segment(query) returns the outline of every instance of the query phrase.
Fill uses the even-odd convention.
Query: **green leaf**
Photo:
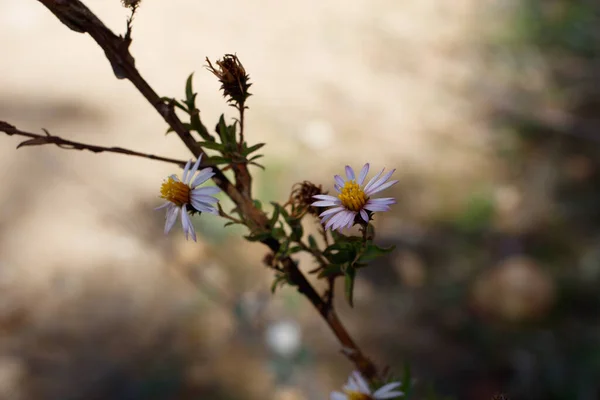
[[[383,248],[373,244],[368,244],[366,249],[364,251],[360,256],[357,262],[362,263],[366,263],[371,261],[379,257],[389,253],[395,249],[395,246],[391,246],[388,248]]]
[[[272,235],[275,239],[279,240],[285,237],[286,237],[285,231],[283,228],[279,227],[275,228],[271,231],[271,237]]]
[[[190,119],[192,129],[197,132],[205,141],[215,142],[215,138],[210,134],[205,126],[200,119],[200,114],[199,110],[195,108],[190,114],[191,118]]]
[[[260,154],[262,155],[256,155],[252,157],[249,159],[247,160],[249,161],[253,161],[260,158],[264,156],[265,155]]]
[[[246,156],[257,150],[261,148],[266,144],[264,143],[259,143],[257,144],[245,149],[242,154]]]
[[[299,252],[303,250],[301,246],[294,246],[289,249],[289,254],[293,254]]]
[[[224,145],[221,144],[213,141],[205,141],[201,142],[198,142],[199,145],[208,149],[214,150],[221,151],[224,149]]]
[[[318,245],[313,235],[309,235],[308,237],[308,241],[310,249],[314,250],[318,250]]]
[[[248,241],[252,242],[261,241],[271,237],[271,233],[267,232],[262,232],[258,233],[254,233],[250,235],[244,236]]]
[[[254,207],[262,211],[262,202],[259,200],[253,200],[253,203]]]
[[[345,274],[345,295],[348,302],[351,307],[353,307],[353,297],[354,283],[356,275],[356,271],[354,268],[350,267],[346,269]]]
[[[214,156],[209,156],[211,157],[207,157],[206,162],[209,165],[214,165],[227,164],[231,163],[231,159],[226,157]]]
[[[195,100],[195,96],[193,92],[192,82],[194,73],[192,72],[189,76],[186,81],[186,85],[185,89],[186,99],[189,106],[190,102],[193,104]]]
[[[289,224],[292,230],[291,237],[292,240],[296,241],[300,241],[303,235],[304,231],[303,232],[303,227],[300,220],[294,219]]]
[[[319,271],[318,278],[329,277],[338,276],[342,275],[342,267],[343,266],[330,264],[330,265],[323,269]]]
[[[270,220],[269,219],[269,224],[270,226],[274,226],[278,219],[280,214],[279,207],[274,207],[273,214]]]
[[[403,379],[402,377],[401,382],[400,391],[404,392],[404,397],[408,399],[411,396],[412,392],[412,380],[410,364],[406,361],[404,364]]]

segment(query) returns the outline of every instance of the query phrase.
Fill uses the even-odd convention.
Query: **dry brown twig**
[[[134,59],[128,50],[131,40],[131,31],[129,27],[124,37],[116,35],[79,0],[37,0],[45,6],[64,24],[75,32],[88,33],[103,50],[117,78],[129,80],[163,118],[184,143],[195,157],[205,156],[204,151],[183,124],[176,114],[173,106],[166,103],[161,98],[143,78],[135,67]],[[372,361],[364,355],[347,331],[335,312],[329,293],[327,299],[321,296],[300,270],[295,262],[289,257],[284,257],[280,262],[290,281],[297,287],[299,292],[306,296],[326,322],[342,346],[342,351],[355,365],[358,370],[368,379],[372,381],[379,378],[378,370]],[[216,175],[212,178],[216,184],[237,206],[245,221],[249,222],[249,228],[257,233],[269,229],[268,217],[254,205],[250,194],[251,179],[246,169],[242,168],[235,171],[235,186],[216,166],[211,166]],[[20,131],[13,127],[7,128],[5,123],[0,130],[10,134],[18,134],[32,138],[27,145],[46,144],[66,145],[78,150],[109,151],[125,154],[143,156],[147,158],[158,157],[119,148],[106,148],[69,141],[53,136],[43,136]],[[275,253],[279,250],[280,243],[271,237],[261,241]],[[162,158],[153,158],[168,162],[181,163],[181,161]]]

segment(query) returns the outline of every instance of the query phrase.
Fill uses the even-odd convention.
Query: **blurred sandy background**
[[[349,310],[340,298],[340,312],[357,339],[378,362],[398,369],[408,360],[421,381],[432,381],[441,393],[479,400],[503,391],[517,398],[595,399],[598,392],[599,364],[580,355],[600,355],[594,312],[581,318],[571,310],[595,310],[598,295],[575,297],[600,277],[597,216],[598,90],[598,8],[591,2],[380,0],[279,2],[262,0],[218,2],[145,0],[135,19],[132,50],[139,71],[160,95],[181,98],[186,77],[193,71],[203,122],[213,127],[222,111],[233,117],[203,59],[236,52],[254,82],[247,122],[248,141],[269,143],[264,149],[266,172],[255,170],[255,192],[262,201],[285,200],[293,183],[307,179],[332,187],[332,176],[346,165],[397,168],[399,183],[390,192],[400,200],[393,212],[376,220],[381,243],[399,245],[396,254],[364,273],[357,285],[355,310]],[[162,213],[155,212],[161,180],[175,170],[169,165],[128,157],[36,147],[14,150],[20,138],[0,136],[0,399],[124,399],[323,399],[343,382],[351,367],[339,353],[333,337],[307,302],[289,289],[270,296],[271,274],[260,265],[266,249],[242,242],[235,230],[221,228],[223,221],[208,215],[196,221],[202,236],[198,244],[186,243],[179,230],[164,238]],[[41,132],[41,128],[70,139],[180,158],[190,157],[176,137],[163,135],[167,126],[128,82],[115,79],[103,54],[88,36],[70,31],[35,0],[0,0],[0,118],[26,131]],[[89,0],[85,3],[115,32],[124,32],[127,13],[118,0]],[[581,349],[562,349],[561,345],[585,331]],[[577,385],[563,369],[567,364],[573,369]]]

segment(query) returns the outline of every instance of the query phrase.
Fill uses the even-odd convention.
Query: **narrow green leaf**
[[[214,150],[221,151],[224,149],[224,145],[221,144],[216,142],[210,141],[204,141],[202,142],[198,142],[199,145],[208,149]]]
[[[254,207],[260,210],[262,210],[262,202],[259,200],[253,200],[253,203]]]
[[[267,232],[263,232],[254,234],[244,236],[248,241],[252,242],[261,241],[271,237],[271,233]]]
[[[368,244],[367,247],[361,255],[357,261],[363,263],[369,262],[394,250],[396,246],[392,246],[388,248],[381,248],[376,245],[372,244]]]
[[[242,154],[246,156],[257,150],[263,147],[266,143],[259,143],[257,144],[245,149]]]
[[[273,214],[270,220],[269,219],[269,224],[270,226],[274,226],[278,219],[280,214],[279,207],[274,207]]]
[[[313,235],[309,235],[308,237],[308,241],[310,249],[314,250],[318,250],[318,245]]]
[[[193,77],[194,73],[192,72],[189,76],[186,81],[186,85],[185,89],[186,99],[189,106],[190,102],[193,104],[195,99],[194,96],[192,84]]]
[[[326,268],[319,271],[318,278],[329,277],[337,276],[342,275],[341,266],[339,265],[330,265],[326,267]]]

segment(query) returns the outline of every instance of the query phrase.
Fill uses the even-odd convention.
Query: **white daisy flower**
[[[165,229],[165,235],[169,232],[173,226],[181,210],[181,223],[187,240],[190,235],[192,240],[196,241],[196,234],[189,215],[188,214],[207,212],[218,215],[218,211],[214,206],[219,200],[211,195],[220,192],[219,188],[213,186],[209,187],[198,187],[203,183],[215,175],[211,168],[205,168],[199,171],[194,179],[201,160],[200,156],[190,170],[191,160],[185,166],[181,180],[175,175],[171,175],[161,186],[161,197],[168,201],[156,210],[167,207]]]
[[[326,195],[315,195],[314,198],[320,200],[312,203],[312,206],[321,207],[333,207],[320,214],[321,222],[325,225],[325,229],[341,230],[353,226],[357,215],[366,223],[370,222],[370,213],[380,211],[389,211],[390,205],[397,203],[393,197],[372,199],[372,195],[390,187],[398,182],[397,180],[388,181],[395,169],[381,176],[385,170],[381,171],[369,181],[366,185],[362,186],[369,170],[368,162],[362,168],[357,177],[350,166],[345,166],[346,180],[335,174],[335,190],[340,194],[336,196]]]
[[[347,383],[343,387],[343,393],[335,391],[331,393],[330,400],[369,400],[392,399],[403,395],[403,392],[394,389],[398,388],[402,384],[399,382],[393,382],[385,385],[373,392],[371,391],[367,382],[358,371],[354,371],[350,376]]]

